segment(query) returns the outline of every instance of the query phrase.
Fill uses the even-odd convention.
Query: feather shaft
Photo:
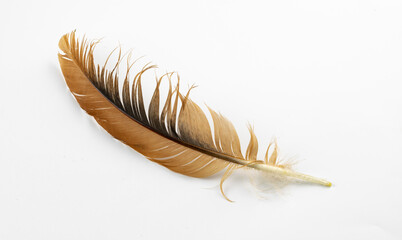
[[[260,164],[256,164],[257,165],[251,166],[249,166],[265,172],[272,173],[282,175],[300,180],[307,182],[324,186],[331,187],[332,183],[324,179],[315,177],[305,174],[294,171],[287,169],[270,165]]]

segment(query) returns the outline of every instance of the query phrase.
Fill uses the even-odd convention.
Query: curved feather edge
[[[226,168],[220,183],[220,188],[224,197],[230,201],[225,195],[222,187],[223,183],[236,169],[244,167],[257,169],[272,174],[301,180],[326,186],[332,186],[328,181],[293,171],[285,165],[278,164],[278,158],[276,142],[269,144],[264,160],[257,160],[258,142],[253,130],[249,126],[250,139],[244,158],[242,154],[239,138],[233,124],[228,120],[208,107],[213,120],[214,134],[202,109],[189,98],[190,89],[185,95],[181,94],[179,88],[180,81],[179,76],[176,86],[172,87],[171,80],[173,73],[168,73],[158,78],[155,90],[150,102],[147,113],[144,106],[141,82],[143,73],[157,66],[148,64],[135,74],[131,82],[129,75],[130,70],[134,63],[130,63],[130,54],[127,58],[127,71],[123,81],[123,87],[120,95],[118,68],[123,58],[120,50],[117,63],[111,71],[106,68],[107,59],[103,67],[94,63],[93,51],[98,41],[89,41],[84,38],[80,41],[76,37],[74,31],[63,36],[59,42],[59,47],[62,52],[58,54],[60,65],[67,85],[81,107],[99,123],[111,135],[140,153],[150,160],[162,165],[175,172],[194,177],[208,177]],[[159,87],[161,82],[166,79],[170,82],[167,97],[160,112],[160,100]],[[273,144],[275,148],[269,156],[269,149]]]

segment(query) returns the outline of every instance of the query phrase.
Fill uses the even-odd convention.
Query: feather
[[[67,85],[80,106],[97,121],[97,123],[115,138],[126,144],[149,159],[175,172],[193,177],[205,178],[226,169],[221,180],[220,187],[223,196],[228,200],[223,191],[222,184],[236,169],[244,167],[260,170],[272,175],[301,180],[326,186],[332,186],[328,181],[293,171],[285,165],[279,165],[277,161],[278,155],[275,141],[272,154],[268,153],[272,143],[268,147],[264,160],[257,160],[258,142],[253,130],[249,126],[250,140],[245,155],[242,154],[238,135],[232,123],[222,115],[217,113],[208,107],[214,126],[214,133],[212,134],[211,127],[205,114],[201,108],[189,98],[190,90],[184,95],[179,90],[179,78],[176,85],[172,88],[171,79],[173,73],[167,73],[158,79],[147,112],[144,103],[141,83],[143,74],[157,66],[146,64],[134,77],[131,84],[129,77],[130,70],[134,63],[129,62],[131,54],[127,57],[127,71],[123,81],[123,86],[120,95],[118,68],[122,61],[122,54],[119,50],[118,60],[113,69],[108,71],[105,63],[103,67],[95,64],[93,54],[97,41],[78,40],[74,31],[63,36],[59,42],[59,47],[62,52],[58,54],[60,65]],[[161,101],[159,89],[161,82],[165,79],[169,79],[169,89],[163,107],[159,105]]]

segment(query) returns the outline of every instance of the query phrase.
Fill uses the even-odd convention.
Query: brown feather
[[[246,166],[281,175],[296,177],[303,174],[297,174],[276,164],[277,154],[276,145],[274,152],[269,159],[267,154],[264,161],[257,160],[258,142],[253,130],[249,127],[251,138],[244,158],[241,152],[240,143],[236,130],[230,122],[221,115],[209,109],[214,125],[214,134],[212,134],[210,126],[206,116],[199,106],[189,98],[189,90],[184,97],[179,90],[179,80],[173,91],[171,84],[172,73],[166,74],[158,79],[147,113],[144,105],[141,82],[143,73],[157,66],[148,64],[136,74],[130,87],[129,74],[132,65],[127,57],[127,71],[123,84],[122,93],[120,97],[119,86],[118,67],[122,60],[120,49],[118,59],[112,71],[106,69],[106,64],[102,67],[94,64],[93,53],[95,46],[98,42],[88,42],[84,38],[80,43],[73,32],[65,35],[60,39],[59,46],[63,53],[59,53],[59,62],[68,87],[81,107],[90,115],[110,134],[151,160],[175,172],[194,177],[208,177],[228,167],[221,181],[221,192],[223,182],[235,169]],[[169,78],[169,90],[160,114],[160,98],[159,87],[164,78]],[[180,101],[181,109],[177,110]]]

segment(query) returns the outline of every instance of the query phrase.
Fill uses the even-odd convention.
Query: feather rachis
[[[221,181],[221,191],[224,180],[236,169],[240,167],[249,167],[272,173],[298,178],[328,186],[326,181],[295,172],[277,165],[276,146],[270,157],[265,157],[264,161],[257,160],[258,142],[253,130],[250,126],[250,141],[244,158],[241,152],[239,139],[236,131],[231,123],[221,115],[208,108],[213,120],[214,128],[214,133],[211,132],[211,127],[202,109],[189,98],[190,90],[184,96],[180,93],[179,86],[180,78],[177,74],[177,84],[172,91],[171,78],[173,73],[165,74],[158,79],[147,113],[144,105],[141,82],[143,74],[157,66],[147,64],[136,74],[130,87],[129,74],[134,63],[129,63],[130,53],[127,59],[127,72],[123,79],[122,93],[120,96],[118,68],[123,58],[120,47],[117,62],[111,71],[106,70],[106,64],[102,67],[94,64],[93,51],[98,42],[89,42],[84,38],[80,43],[75,36],[75,32],[63,36],[60,41],[59,46],[63,54],[59,54],[59,61],[68,86],[82,108],[90,114],[110,134],[150,159],[176,172],[195,177],[206,177],[214,174],[226,168],[227,169]],[[160,114],[160,98],[159,87],[164,78],[169,78],[169,90]],[[181,107],[177,109],[180,101]]]

